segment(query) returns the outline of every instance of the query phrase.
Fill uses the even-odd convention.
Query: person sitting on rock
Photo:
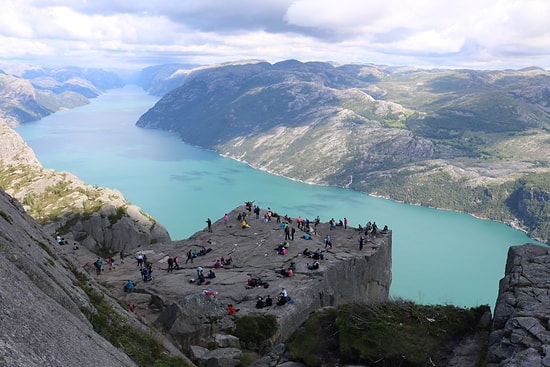
[[[307,257],[311,257],[313,254],[307,247],[303,252],[302,254]]]
[[[311,264],[307,263],[307,268],[310,270],[315,270],[319,269],[320,265],[320,262],[319,261],[315,261]]]
[[[214,268],[218,269],[222,268],[222,264],[220,260],[219,259],[215,261]]]
[[[230,258],[228,258],[223,261],[221,261],[222,265],[226,266],[231,264],[232,262],[233,261],[231,256],[228,257]]]
[[[248,228],[250,227],[246,220],[243,218],[241,222],[241,226],[244,230],[244,228]]]
[[[241,309],[235,309],[235,308],[232,304],[228,304],[228,315],[230,316],[234,316],[236,312],[240,310]]]
[[[197,281],[197,285],[206,285],[210,284],[210,281],[207,281],[205,278],[204,274],[201,272],[199,276]]]
[[[132,292],[135,287],[135,283],[132,280],[128,280],[124,287],[124,292]]]
[[[268,307],[272,306],[273,302],[271,297],[269,296],[271,295],[267,295],[266,299],[265,300],[265,306]]]
[[[310,234],[308,233],[306,233],[301,237],[306,240],[310,240],[312,239]]]
[[[324,260],[324,251],[317,249],[317,250],[312,256],[313,259],[318,260]]]
[[[289,299],[288,294],[285,288],[282,288],[282,290],[279,295],[277,303],[277,305],[285,305],[288,301]]]
[[[292,272],[294,271],[290,268],[286,269],[281,269],[280,271],[281,275],[282,275],[286,277],[292,277],[294,272]]]
[[[266,305],[263,299],[263,297],[259,296],[255,307],[259,309],[264,308]]]
[[[213,270],[209,270],[209,272],[207,276],[207,278],[212,279],[216,277],[215,272]]]

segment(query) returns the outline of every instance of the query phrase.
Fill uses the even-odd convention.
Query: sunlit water
[[[129,87],[110,91],[86,106],[57,113],[40,121],[22,126],[16,130],[34,150],[38,158],[45,167],[73,173],[89,184],[119,189],[131,201],[167,227],[173,239],[183,239],[204,228],[207,216],[217,221],[226,212],[251,199],[262,208],[270,207],[279,213],[311,219],[319,215],[322,221],[347,217],[351,226],[364,225],[368,220],[375,221],[381,227],[386,224],[393,230],[393,281],[390,294],[423,303],[468,306],[487,304],[493,307],[496,300],[499,280],[504,274],[506,256],[509,246],[533,242],[523,233],[498,223],[477,219],[465,214],[408,205],[373,197],[344,189],[307,185],[253,169],[244,164],[183,143],[177,136],[167,132],[139,129],[134,124],[141,115],[158,100],[136,87]]]

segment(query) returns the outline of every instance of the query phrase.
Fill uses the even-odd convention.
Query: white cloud
[[[7,0],[0,15],[0,59],[4,62],[42,59],[60,65],[85,65],[93,60],[94,66],[131,65],[142,67],[153,62],[212,63],[247,58],[265,59],[274,62],[291,58],[302,60],[371,62],[389,64],[407,64],[423,66],[469,67],[484,68],[539,66],[550,68],[550,23],[546,19],[550,11],[550,3],[545,0],[462,0],[388,0],[382,1],[360,0],[191,0],[182,1],[160,0],[148,2],[129,0]]]

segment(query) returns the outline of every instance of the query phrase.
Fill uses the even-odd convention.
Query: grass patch
[[[236,319],[236,326],[235,335],[242,341],[246,343],[260,343],[272,337],[278,331],[279,325],[276,316],[272,315],[264,315],[260,316],[254,315],[247,315]]]
[[[388,366],[426,366],[442,344],[472,331],[482,315],[489,310],[488,306],[466,309],[448,305],[427,306],[399,300],[375,305],[344,305],[328,311],[316,313],[286,342],[291,353],[292,359],[301,361],[310,366],[322,366],[335,360],[351,364],[363,364],[370,365],[375,362]]]

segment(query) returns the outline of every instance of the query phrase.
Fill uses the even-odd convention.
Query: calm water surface
[[[312,219],[319,215],[322,221],[347,217],[351,226],[364,225],[368,220],[375,221],[381,227],[386,224],[393,230],[393,273],[392,296],[410,299],[423,303],[468,306],[487,304],[493,307],[496,300],[499,279],[503,276],[508,246],[533,242],[523,233],[498,223],[475,219],[469,215],[402,204],[343,189],[308,185],[262,172],[235,161],[183,143],[178,137],[166,132],[140,129],[134,126],[138,118],[158,100],[136,87],[130,86],[110,91],[86,106],[57,113],[40,121],[22,126],[16,130],[34,150],[44,167],[73,173],[89,184],[119,189],[131,201],[167,227],[173,239],[183,239],[204,228],[207,216],[217,221],[226,212],[251,199],[262,208],[270,207],[280,213]]]

